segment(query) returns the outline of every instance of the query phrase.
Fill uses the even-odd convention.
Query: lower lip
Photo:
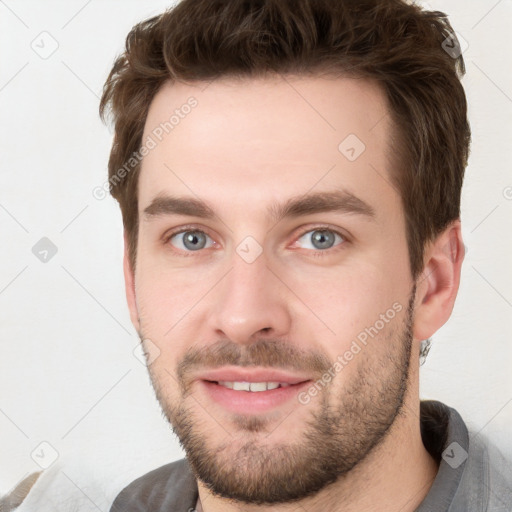
[[[298,397],[298,393],[309,385],[310,381],[306,381],[301,383],[260,392],[238,391],[222,386],[214,382],[201,380],[200,385],[211,399],[231,412],[242,414],[259,413],[269,411],[295,399],[299,404]]]

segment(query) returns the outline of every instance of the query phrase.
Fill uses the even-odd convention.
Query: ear
[[[464,246],[462,238],[460,219],[451,223],[434,241],[426,246],[424,258],[424,269],[417,281],[416,303],[413,332],[415,339],[423,340],[429,338],[447,321],[451,314],[459,287],[461,268],[464,257]]]
[[[138,333],[140,325],[138,310],[136,300],[134,270],[131,265],[129,255],[129,246],[127,233],[125,231],[124,236],[124,246],[123,267],[125,283],[125,290],[127,302],[129,309],[131,322]]]

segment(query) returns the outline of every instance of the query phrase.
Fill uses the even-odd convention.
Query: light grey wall
[[[0,2],[0,232],[2,236],[0,266],[1,357],[0,362],[0,495],[29,473],[49,464],[63,494],[94,497],[96,509],[105,510],[120,486],[152,468],[183,455],[156,403],[144,365],[133,354],[138,338],[129,321],[122,280],[122,224],[117,205],[110,197],[98,200],[92,190],[104,183],[111,136],[96,114],[102,85],[131,25],[170,6],[169,2],[124,0],[23,1],[7,0]],[[512,269],[512,178],[510,160],[512,105],[512,78],[510,67],[512,4],[506,0],[473,1],[431,1],[430,6],[448,13],[456,30],[469,45],[464,53],[467,67],[466,85],[473,136],[472,152],[463,193],[462,222],[467,251],[459,296],[450,322],[435,335],[432,350],[421,372],[421,397],[438,399],[458,409],[470,426],[488,436],[512,459]]]

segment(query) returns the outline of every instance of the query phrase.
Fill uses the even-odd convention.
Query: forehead
[[[233,204],[240,202],[240,207],[262,203],[271,195],[273,199],[304,193],[312,189],[330,191],[341,188],[357,195],[363,194],[370,203],[384,199],[396,200],[396,192],[390,184],[389,169],[389,139],[391,127],[384,94],[376,84],[366,80],[342,77],[328,78],[278,75],[267,78],[249,79],[223,78],[212,82],[166,83],[156,95],[150,105],[142,141],[153,147],[143,159],[139,184],[139,211],[143,210],[156,196],[165,194],[197,196],[207,200],[233,193],[231,197]]]

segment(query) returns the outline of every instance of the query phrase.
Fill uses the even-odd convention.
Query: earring
[[[421,341],[420,350],[420,366],[421,366],[425,363],[426,359],[431,347],[432,341],[432,340],[433,339],[429,338]]]

